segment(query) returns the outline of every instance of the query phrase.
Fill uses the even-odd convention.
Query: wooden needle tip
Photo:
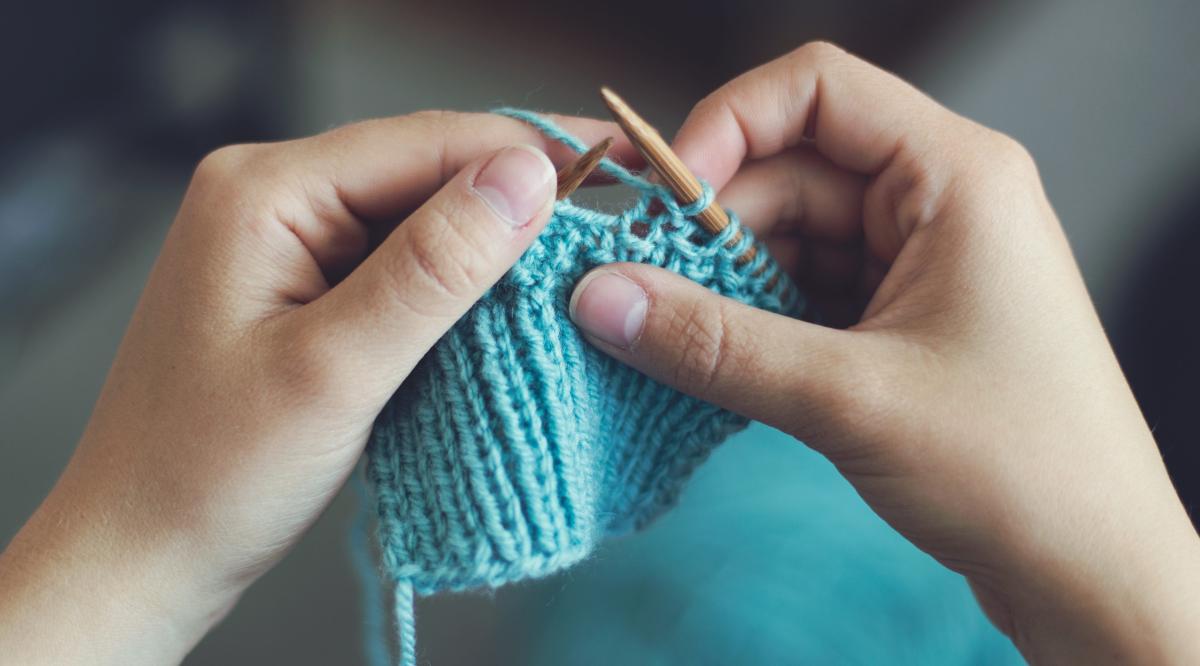
[[[571,195],[586,179],[599,164],[615,141],[612,137],[608,137],[591,148],[572,163],[562,168],[557,175],[557,184],[556,199],[561,200]]]
[[[627,133],[632,132],[654,131],[617,93],[607,86],[600,87],[601,97],[615,118]]]
[[[611,104],[624,102],[612,89],[607,86],[601,86],[600,91],[605,102]]]

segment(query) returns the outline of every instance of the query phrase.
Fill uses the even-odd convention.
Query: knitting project
[[[760,245],[752,261],[737,262],[755,241],[731,213],[731,225],[718,235],[708,234],[691,219],[713,200],[707,184],[703,200],[681,207],[670,192],[605,159],[599,168],[641,193],[633,206],[615,216],[559,200],[547,227],[513,267],[429,352],[378,416],[367,450],[366,475],[377,510],[377,534],[382,569],[393,585],[400,664],[415,665],[413,594],[487,587],[550,574],[584,559],[603,538],[641,528],[673,503],[687,477],[715,446],[748,424],[747,419],[669,388],[613,360],[588,344],[568,317],[568,302],[574,285],[590,268],[613,262],[641,262],[669,269],[726,296],[774,312],[798,316],[803,308],[801,295]],[[587,147],[548,120],[532,112],[505,108],[495,111],[528,123],[581,154]],[[374,664],[387,662],[386,651],[378,644],[367,650]]]

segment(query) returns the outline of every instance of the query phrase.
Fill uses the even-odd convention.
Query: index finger
[[[897,77],[827,43],[815,42],[733,79],[699,103],[684,122],[675,139],[674,148],[684,162],[718,191],[728,182],[744,160],[772,156],[811,138],[820,153],[842,168],[868,176],[877,175],[902,148],[918,150],[938,136],[938,127],[955,115]]]
[[[394,220],[420,205],[468,163],[479,156],[513,144],[526,144],[542,149],[558,168],[577,157],[573,151],[521,121],[495,114],[427,111],[403,116],[365,121],[335,129],[302,142],[308,142],[315,157],[307,166],[311,176],[332,182],[343,205],[360,220]],[[627,164],[640,164],[640,156],[615,123],[585,118],[550,115],[554,122],[590,146],[610,136],[617,140],[608,154],[614,159]]]

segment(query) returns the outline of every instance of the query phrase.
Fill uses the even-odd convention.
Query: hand
[[[908,539],[969,580],[987,613],[1033,663],[1200,663],[1200,544],[1170,483],[1153,440],[1110,349],[1063,234],[1028,154],[1014,141],[945,110],[902,81],[827,44],[813,44],[735,79],[695,106],[674,143],[681,159],[718,190],[721,204],[739,213],[831,318],[854,323],[846,331],[802,322],[745,307],[659,269],[622,263],[595,270],[577,284],[572,316],[599,348],[667,384],[788,432],[826,455],[879,514]]]
[[[375,416],[425,352],[516,260],[549,218],[555,187],[553,166],[542,150],[566,162],[570,153],[519,122],[498,116],[429,113],[350,125],[307,140],[219,149],[201,163],[161,252],[81,443],[54,490],[0,558],[0,653],[5,663],[176,663],[233,604],[246,586],[281,558],[332,499],[359,459]],[[558,119],[567,129],[589,141],[620,134],[613,125],[593,121]],[[613,149],[632,159],[632,147],[625,141]],[[372,240],[387,237],[371,252]]]

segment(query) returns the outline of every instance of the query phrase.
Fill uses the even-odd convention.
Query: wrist
[[[183,533],[166,533],[138,514],[142,508],[79,481],[69,468],[50,495],[0,556],[0,652],[20,663],[155,663],[177,663],[232,606],[241,592],[209,584],[203,566]]]

